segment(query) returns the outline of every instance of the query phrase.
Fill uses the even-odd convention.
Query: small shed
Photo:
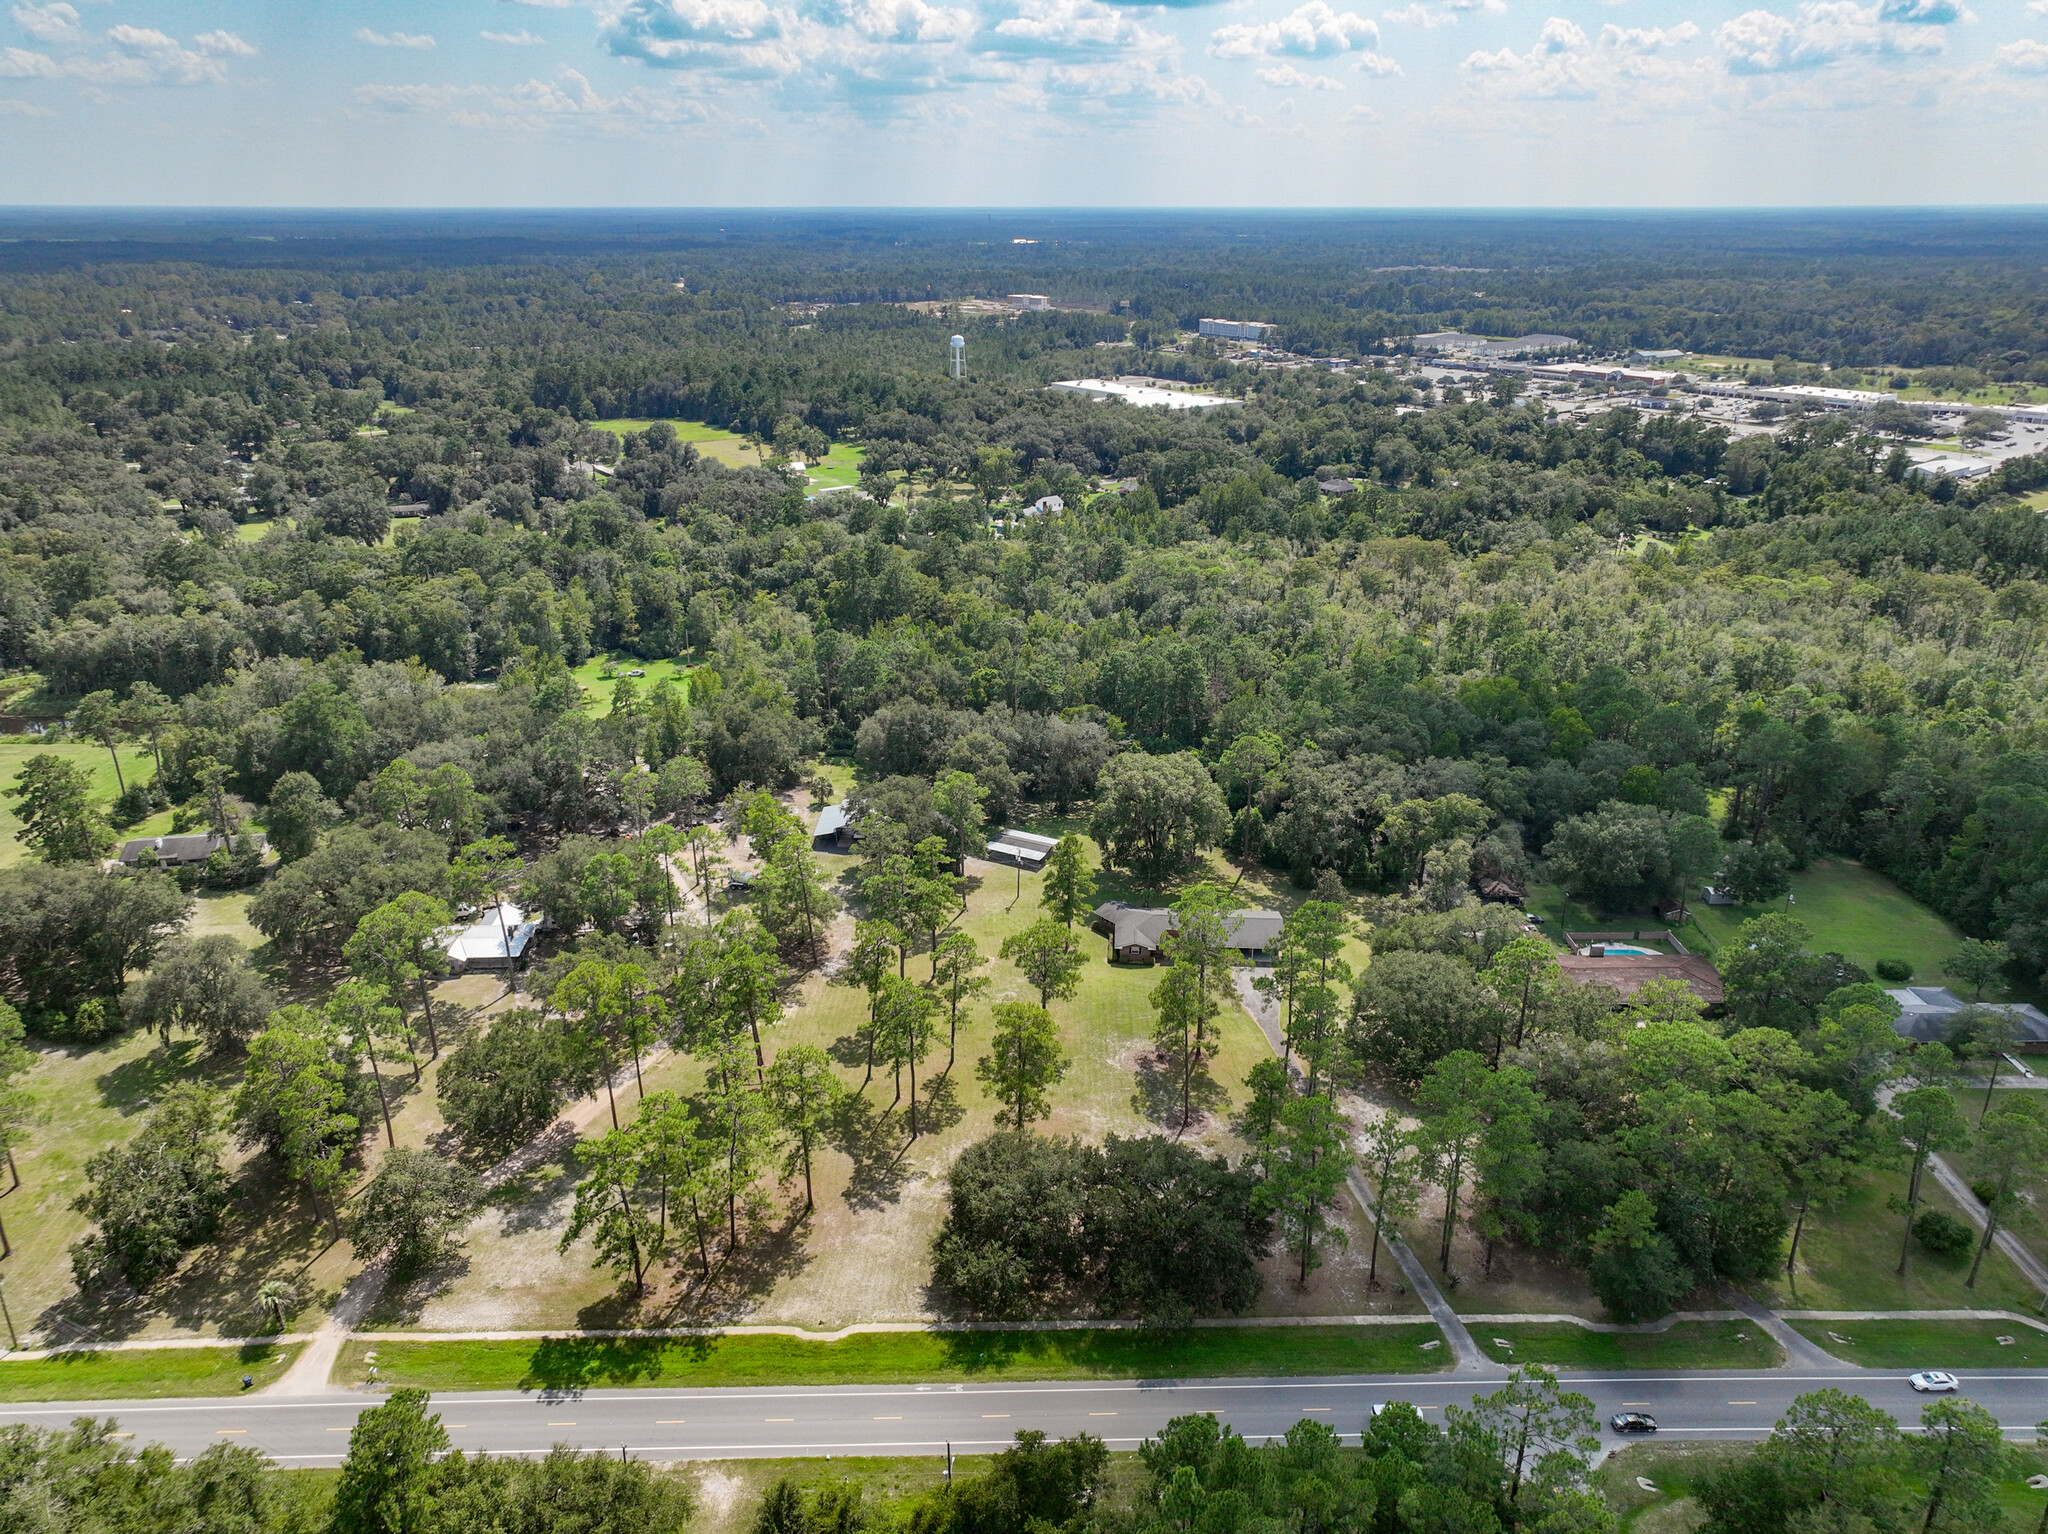
[[[1063,512],[1065,505],[1063,498],[1055,494],[1050,494],[1041,497],[1023,509],[1022,515],[1053,515]]]
[[[1041,868],[1059,844],[1058,839],[1005,828],[995,839],[988,841],[985,849],[989,860],[1035,871]]]
[[[850,821],[848,805],[843,802],[822,808],[813,830],[813,847],[841,851],[848,850],[857,833]]]

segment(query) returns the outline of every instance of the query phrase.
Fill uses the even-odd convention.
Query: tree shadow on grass
[[[949,1073],[934,1076],[922,1085],[920,1101],[918,1126],[921,1137],[940,1134],[958,1125],[963,1120],[966,1111],[956,1083]]]
[[[451,1247],[436,1261],[401,1278],[395,1274],[387,1280],[364,1323],[368,1327],[412,1326],[418,1323],[428,1303],[454,1286],[469,1274],[471,1267],[469,1255],[458,1248]]]
[[[901,1163],[906,1132],[897,1115],[864,1095],[846,1097],[832,1124],[831,1143],[851,1159],[853,1166],[844,1198],[856,1209],[875,1209],[898,1200],[907,1174]]]
[[[826,1048],[835,1063],[847,1069],[865,1068],[868,1062],[869,1041],[862,1035],[857,1033],[847,1033],[835,1038]]]
[[[1139,1053],[1134,1063],[1134,1085],[1131,1103],[1133,1110],[1149,1121],[1177,1134],[1199,1130],[1207,1116],[1227,1102],[1227,1094],[1202,1065],[1196,1066],[1188,1094],[1191,1116],[1184,1124],[1182,1117],[1182,1077],[1173,1059],[1148,1048]]]
[[[228,1335],[264,1334],[275,1326],[268,1310],[256,1302],[256,1292],[268,1278],[298,1279],[328,1247],[333,1237],[327,1221],[316,1218],[301,1186],[285,1178],[270,1156],[259,1156],[244,1164],[232,1187],[232,1200],[222,1217],[220,1238],[192,1250],[177,1270],[144,1294],[116,1280],[70,1295],[46,1308],[37,1318],[37,1328],[54,1337],[83,1335],[111,1340],[134,1336],[156,1319],[166,1318],[185,1330],[211,1326]]]
[[[575,1392],[591,1388],[650,1384],[681,1365],[701,1364],[715,1353],[719,1339],[705,1337],[666,1339],[630,1338],[547,1338],[535,1346],[518,1389],[547,1392]]]
[[[194,1079],[224,1088],[239,1080],[242,1068],[240,1060],[206,1053],[202,1041],[195,1037],[183,1037],[135,1058],[113,1065],[94,1081],[103,1103],[126,1116],[150,1110],[169,1087]]]
[[[730,1324],[752,1313],[778,1284],[803,1272],[812,1260],[803,1240],[804,1215],[793,1209],[774,1225],[764,1219],[745,1224],[743,1242],[737,1249],[713,1247],[708,1274],[701,1268],[698,1251],[687,1227],[673,1228],[667,1257],[652,1264],[646,1274],[647,1294],[635,1295],[628,1277],[610,1293],[578,1310],[578,1327],[587,1330]]]

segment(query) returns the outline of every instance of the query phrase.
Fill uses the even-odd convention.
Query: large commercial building
[[[1019,293],[1007,295],[1005,300],[1012,308],[1022,311],[1045,311],[1053,308],[1050,299],[1047,295]]]
[[[1698,392],[1719,396],[1780,403],[1813,405],[1827,408],[1869,410],[1883,403],[1894,402],[1898,396],[1890,392],[1833,388],[1811,385],[1756,385],[1712,382],[1703,382],[1696,386]]]
[[[1581,345],[1576,338],[1550,333],[1533,333],[1514,338],[1493,338],[1461,332],[1440,332],[1417,335],[1407,339],[1415,351],[1493,359],[1545,355],[1571,350]]]
[[[1262,341],[1276,326],[1262,322],[1209,318],[1203,318],[1198,321],[1198,333],[1205,337],[1251,341]]]
[[[1047,387],[1053,391],[1075,393],[1106,400],[1119,400],[1136,405],[1174,410],[1207,409],[1242,404],[1237,399],[1182,389],[1159,387],[1157,381],[1122,379],[1080,379],[1053,383]]]

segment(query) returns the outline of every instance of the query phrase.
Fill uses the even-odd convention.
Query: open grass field
[[[1947,1320],[1892,1320],[1874,1321],[1790,1322],[1796,1330],[1832,1355],[1859,1366],[1914,1371],[1924,1369],[2037,1369],[2048,1367],[2048,1334],[2013,1321]],[[2011,1344],[2000,1344],[2000,1336],[2013,1338]]]
[[[350,1342],[337,1368],[337,1380],[358,1384],[366,1375],[371,1351],[382,1382],[438,1389],[573,1389],[652,1385],[692,1387],[1115,1378],[1147,1379],[1434,1371],[1448,1364],[1445,1349],[1421,1346],[1442,1337],[1435,1325],[1347,1327],[1224,1327],[1174,1331],[1118,1330],[867,1333],[832,1342],[777,1336],[746,1335],[679,1339],[553,1339],[537,1342]]]
[[[1792,905],[1769,907],[1797,917],[1811,929],[1816,949],[1838,952],[1869,971],[1879,959],[1898,958],[1913,964],[1913,985],[1949,985],[1942,962],[1962,940],[1963,934],[1889,880],[1852,860],[1816,860],[1807,870],[1792,875]],[[1732,937],[1737,927],[1766,908],[1712,907],[1701,901],[1692,906],[1695,920],[1717,947]]]
[[[8,1301],[18,1332],[52,1342],[84,1338],[131,1339],[171,1335],[261,1335],[274,1325],[253,1297],[263,1281],[273,1275],[297,1278],[309,1302],[334,1291],[348,1256],[347,1244],[331,1245],[326,1227],[313,1221],[300,1190],[282,1182],[267,1159],[252,1159],[230,1142],[227,1164],[238,1174],[221,1241],[199,1249],[149,1296],[107,1294],[88,1301],[77,1296],[67,1249],[89,1226],[71,1202],[86,1189],[85,1163],[96,1151],[125,1142],[141,1124],[150,1104],[170,1083],[197,1079],[230,1093],[240,1082],[240,1065],[203,1056],[194,1040],[180,1037],[166,1051],[155,1036],[132,1032],[94,1048],[43,1047],[32,1070],[17,1081],[29,1095],[30,1131],[16,1155],[23,1185],[0,1199],[0,1214],[15,1249],[6,1271]]]
[[[0,1400],[17,1402],[231,1395],[242,1393],[244,1376],[253,1378],[252,1390],[272,1384],[293,1361],[302,1346],[255,1343],[238,1347],[129,1350],[61,1354],[45,1359],[11,1361],[0,1359]]]
[[[1591,1479],[1630,1534],[1694,1534],[1705,1514],[1692,1494],[1694,1477],[1709,1465],[1748,1449],[1721,1445],[1691,1445],[1652,1441],[1627,1444],[1604,1461]],[[1638,1478],[1656,1488],[1645,1490]]]
[[[1961,941],[1964,934],[1884,877],[1849,859],[1824,859],[1791,876],[1793,902],[1765,907],[1707,906],[1697,892],[1689,892],[1693,920],[1677,934],[1691,951],[1710,957],[1744,922],[1768,911],[1793,915],[1810,928],[1816,950],[1838,951],[1868,971],[1883,958],[1903,959],[1913,965],[1912,985],[1937,986],[1951,983],[1941,964]],[[1564,930],[1654,928],[1666,925],[1649,910],[1601,915],[1550,883],[1531,886],[1527,908],[1545,917],[1545,932],[1560,943]]]
[[[2005,1255],[1994,1248],[1986,1256],[1976,1289],[1966,1288],[1970,1257],[1944,1258],[1913,1242],[1904,1280],[1896,1275],[1904,1220],[1890,1208],[1890,1200],[1905,1193],[1904,1170],[1882,1169],[1865,1172],[1851,1183],[1847,1199],[1835,1209],[1810,1213],[1800,1246],[1798,1271],[1790,1282],[1781,1272],[1769,1282],[1750,1286],[1763,1302],[1779,1309],[1868,1310],[2003,1308],[2031,1314],[2042,1298]],[[1961,1220],[1962,1213],[1931,1178],[1922,1178],[1922,1208],[1938,1209]]]
[[[666,678],[681,687],[686,703],[689,696],[689,664],[675,659],[644,660],[621,653],[607,656],[595,656],[571,670],[571,675],[584,689],[582,701],[585,711],[598,716],[609,712],[617,682],[629,670],[642,670],[646,675],[633,680],[642,693],[656,682]],[[613,679],[606,679],[601,675],[608,665],[618,674]]]
[[[1775,1368],[1784,1362],[1784,1350],[1755,1324],[1720,1322],[1677,1322],[1666,1331],[1653,1333],[1598,1333],[1566,1323],[1476,1324],[1473,1336],[1487,1356],[1508,1365],[1538,1363],[1557,1368],[1627,1369],[1742,1369]],[[1512,1344],[1502,1348],[1495,1339]]]
[[[47,743],[40,737],[0,736],[0,789],[13,789],[18,772],[38,752],[53,752],[81,764],[91,774],[93,791],[102,810],[110,805],[117,791],[115,770],[109,752],[96,742],[65,740]],[[17,801],[0,791],[0,867],[10,866],[29,857],[29,850],[16,838],[21,824],[15,812]],[[120,745],[121,771],[129,782],[146,781],[155,771],[147,745]]]
[[[866,450],[864,446],[848,443],[833,443],[823,461],[810,465],[807,473],[812,489],[856,485]]]
[[[2023,1200],[2003,1217],[2003,1222],[2037,1257],[2048,1253],[2048,1166],[2033,1168],[2033,1175],[2023,1180],[2018,1188]],[[1985,1088],[1964,1086],[1954,1091],[1966,1120],[1973,1126],[1979,1123],[1986,1106]],[[1991,1106],[2023,1096],[2048,1107],[2048,1095],[2035,1088],[2009,1090],[2001,1087],[1992,1090]],[[1952,1155],[1951,1162],[1965,1178],[1974,1179],[1975,1171],[1968,1151]],[[2040,1074],[2044,1061],[2029,1060],[2029,1067]],[[2011,1079],[2010,1068],[2001,1079]]]
[[[693,1324],[747,1320],[831,1330],[854,1322],[938,1319],[927,1284],[929,1243],[944,1215],[945,1173],[959,1151],[994,1128],[997,1110],[973,1076],[974,1062],[988,1047],[989,1003],[1026,994],[1015,968],[996,958],[989,968],[993,988],[963,1016],[955,1062],[949,1072],[944,1038],[918,1078],[922,1135],[910,1141],[907,1108],[885,1070],[857,1094],[817,1167],[817,1208],[807,1221],[794,1217],[784,1201],[732,1260],[703,1281],[680,1252],[641,1305],[631,1305],[612,1274],[592,1267],[588,1246],[556,1247],[575,1181],[563,1142],[509,1181],[470,1228],[460,1260],[387,1303],[370,1324],[380,1329],[465,1330]],[[1088,933],[1079,994],[1053,1008],[1071,1064],[1039,1132],[1091,1138],[1179,1129],[1172,1091],[1151,1063],[1149,994],[1162,972],[1104,963],[1105,941]],[[1282,1256],[1270,1258],[1260,1312],[1311,1315],[1418,1312],[1417,1302],[1390,1286],[1368,1297],[1362,1282],[1368,1252],[1355,1210],[1346,1205],[1350,1249],[1331,1252],[1306,1289],[1296,1288]],[[1267,1052],[1263,1037],[1243,1010],[1230,1005],[1217,1018],[1216,1046],[1186,1139],[1208,1153],[1242,1153],[1227,1120],[1250,1066]],[[865,1073],[854,1035],[866,1005],[860,992],[811,976],[797,988],[787,1015],[764,1036],[770,1053],[796,1043],[815,1043],[838,1058],[846,1085],[861,1089]],[[1038,918],[1041,877],[972,860],[963,929],[992,960],[1004,937]],[[686,1057],[665,1056],[647,1069],[646,1090],[697,1090],[702,1068]],[[1300,895],[1247,884],[1240,896],[1249,904],[1293,902]],[[821,854],[828,879],[851,871],[853,858]],[[1106,877],[1102,898],[1153,894]],[[591,1133],[608,1125],[608,1112],[584,1120]],[[842,944],[852,924],[842,915],[834,939]],[[790,801],[799,814],[810,814],[808,795]],[[1071,827],[1034,821],[1032,828],[1056,833]],[[621,1114],[632,1112],[631,1090],[622,1093]]]
[[[862,1511],[875,1527],[901,1527],[917,1501],[945,1483],[945,1462],[942,1454],[904,1458],[848,1457],[698,1461],[674,1467],[692,1488],[694,1509],[689,1526],[693,1534],[739,1534],[751,1528],[765,1493],[778,1481],[788,1479],[808,1496],[850,1483],[860,1484]],[[1134,1454],[1112,1455],[1112,1484],[1135,1482],[1143,1474]],[[988,1463],[987,1457],[959,1455],[954,1459],[954,1474],[961,1479],[981,1473]]]
[[[699,422],[676,420],[666,423],[673,427],[679,440],[694,444],[701,455],[730,467],[756,467],[762,462],[761,453],[744,436]],[[808,481],[811,489],[855,485],[866,449],[851,443],[833,443],[824,461],[808,465]],[[620,435],[643,432],[655,422],[649,419],[623,418],[590,422],[594,429]]]
[[[695,421],[673,420],[666,423],[674,428],[678,440],[694,444],[702,456],[730,467],[758,467],[761,462],[760,453],[743,435]],[[590,422],[593,429],[619,435],[642,432],[655,423],[652,419],[620,418]]]
[[[2040,490],[2023,497],[2022,504],[2031,509],[2044,511],[2048,511],[2048,490]]]

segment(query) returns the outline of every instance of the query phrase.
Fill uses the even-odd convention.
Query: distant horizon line
[[[1135,215],[1386,216],[1597,216],[1628,217],[1672,215],[1904,215],[2048,213],[2048,201],[2011,203],[1796,204],[1549,205],[1423,204],[1369,205],[1020,204],[1014,205],[824,204],[466,204],[0,203],[0,217],[71,215],[352,215],[479,215],[760,216],[810,214],[955,216]]]

